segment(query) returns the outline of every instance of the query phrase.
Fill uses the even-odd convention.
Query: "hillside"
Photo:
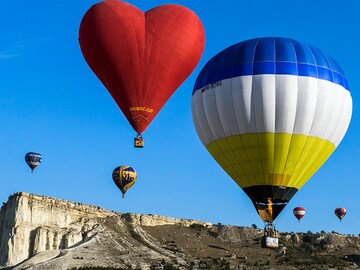
[[[223,225],[186,219],[179,219],[160,216],[112,212],[102,208],[22,192],[11,195],[6,203],[3,203],[0,214],[0,269],[30,269],[34,270],[51,269],[65,270],[72,269],[194,269],[358,269],[360,265],[360,237],[330,233],[281,233],[280,248],[275,250],[260,248],[260,241],[263,231],[259,229]]]

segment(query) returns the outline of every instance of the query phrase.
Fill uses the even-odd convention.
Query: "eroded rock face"
[[[88,231],[97,223],[98,219],[104,218],[116,214],[101,208],[52,198],[29,194],[22,192],[10,196],[8,202],[3,204],[0,214],[0,265],[7,266],[14,265],[42,251],[68,248],[81,242]]]
[[[263,231],[259,229],[255,229],[244,227],[240,227],[225,225],[218,225],[217,227],[219,234],[222,238],[227,239],[230,241],[240,243],[249,239],[252,239],[263,236]]]
[[[107,230],[113,226],[116,231],[123,231],[124,234],[131,234],[139,234],[140,226],[179,225],[188,227],[195,223],[200,224],[205,227],[211,227],[212,223],[196,221],[188,219],[182,219],[172,218],[156,215],[130,214],[132,213],[122,214],[107,210],[103,208],[42,196],[21,192],[11,195],[6,203],[3,203],[0,214],[0,266],[13,266],[40,253],[58,250],[64,250],[78,246],[85,242],[100,232],[102,237],[107,234]],[[110,223],[105,222],[111,218],[116,221]],[[132,224],[129,228],[126,224]],[[142,242],[147,241],[143,240],[147,237],[143,237]]]
[[[182,219],[166,217],[158,215],[154,215],[150,214],[148,215],[142,214],[126,213],[121,215],[121,219],[122,218],[131,223],[134,224],[142,226],[151,226],[172,225],[179,225],[187,227],[191,226],[193,224],[199,224],[203,226],[208,228],[212,226],[212,223],[208,222],[204,222],[188,219]]]
[[[351,262],[360,266],[360,237],[331,233],[281,233],[279,238],[281,249],[272,251],[260,248],[260,239],[264,232],[260,229],[225,225],[186,219],[172,218],[163,216],[126,213],[118,213],[101,208],[27,193],[15,193],[3,204],[0,214],[0,268],[10,266],[14,270],[26,269],[31,270],[66,270],[86,266],[149,270],[168,265],[178,269],[192,269],[203,268],[216,270],[231,266],[230,269],[258,269],[265,265],[261,258],[269,258],[266,265],[270,269],[283,269],[284,263],[290,264],[288,269],[295,269],[303,262],[315,269],[324,266],[330,268],[336,265],[344,269],[354,269]]]

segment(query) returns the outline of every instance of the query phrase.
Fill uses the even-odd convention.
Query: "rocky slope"
[[[358,237],[326,233],[281,234],[280,248],[276,250],[262,249],[259,244],[263,232],[259,229],[223,225],[184,219],[177,219],[155,215],[127,214],[117,213],[101,208],[22,192],[11,195],[8,201],[2,205],[0,216],[0,268],[9,269],[57,269],[61,270],[72,269],[90,269],[88,267],[108,267],[112,269],[307,269],[322,269],[358,269],[360,264],[360,241]]]

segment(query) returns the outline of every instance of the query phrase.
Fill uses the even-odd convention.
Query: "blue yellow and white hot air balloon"
[[[122,196],[124,199],[124,195],[131,186],[135,183],[137,176],[136,170],[132,168],[133,167],[123,165],[118,167],[113,170],[112,177],[114,182],[118,188],[119,188],[123,195]]]
[[[253,39],[238,43],[227,48],[209,60],[197,78],[192,95],[192,111],[195,128],[203,144],[218,163],[245,192],[250,198],[263,221],[272,222],[295,194],[328,158],[340,143],[345,134],[350,122],[352,111],[352,101],[347,80],[341,68],[334,59],[319,49],[289,38],[268,37]]]
[[[25,160],[27,164],[31,169],[31,173],[42,161],[42,155],[38,153],[32,152],[28,152],[25,156]]]

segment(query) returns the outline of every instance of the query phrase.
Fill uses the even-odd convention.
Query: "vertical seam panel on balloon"
[[[204,93],[206,92],[202,92],[201,94],[200,92],[202,104],[204,113],[205,119],[209,127],[209,130],[212,135],[213,139],[214,138],[212,142],[216,143],[218,145],[216,137],[213,132],[210,126],[210,123],[209,118],[206,112],[205,108]],[[208,146],[210,144],[209,142]],[[215,156],[214,157],[215,159]]]
[[[311,133],[312,127],[314,123],[314,118],[316,113],[316,109],[315,108],[314,113],[312,120],[312,123],[310,128],[309,133],[306,137],[306,139],[302,152],[299,157],[299,158],[294,167],[294,174],[295,172],[294,178],[296,175],[297,179],[294,180],[294,186],[296,186],[296,184],[300,182],[299,175],[300,173],[296,172],[302,167],[302,165],[305,160],[306,156],[308,156],[308,154],[305,156],[303,162],[299,163],[302,158],[304,154],[304,150],[307,149],[308,149],[308,145],[309,143],[311,144],[313,143],[313,139],[311,143],[309,140]],[[316,59],[313,53],[311,48],[309,46],[302,44],[301,43],[302,46],[307,48],[313,57],[316,69],[317,75],[317,80],[318,80],[318,71],[317,66]],[[319,88],[318,81],[317,82],[317,87],[316,91],[317,95],[316,96],[318,100],[318,90]]]
[[[153,53],[153,48],[154,40],[156,36],[154,32],[150,32],[145,26],[145,48],[146,46],[145,52],[148,52],[148,54],[144,55],[144,74],[149,74],[149,67],[151,62],[154,63],[155,63],[155,60],[152,59]],[[147,100],[149,93],[148,89],[151,89],[154,77],[152,76],[149,77],[152,79],[148,79],[146,85],[144,82],[143,87],[142,93],[143,97],[143,100]],[[147,39],[146,38],[147,34],[149,34],[151,33],[152,41],[148,47]],[[147,17],[145,15],[145,25],[147,21]],[[146,49],[149,48],[149,50]],[[156,64],[157,66],[157,61]],[[151,61],[150,60],[151,57]],[[145,71],[146,69],[146,73]]]
[[[201,101],[202,105],[205,118],[207,124],[209,128],[209,130],[212,136],[214,142],[215,141],[216,141],[214,134],[210,126],[209,122],[210,122],[205,109],[205,105],[204,94],[206,92],[202,92],[201,94],[200,92],[201,97]]]
[[[346,90],[341,89],[341,95],[343,95],[342,104],[341,109],[342,107],[341,113],[339,119],[339,124],[330,137],[329,140],[335,144],[335,147],[337,147],[337,145],[336,143],[338,139],[336,138],[341,134],[345,133],[346,129],[346,125],[341,124],[344,122],[344,117],[346,114],[348,108],[347,107],[347,93],[345,92]],[[335,86],[338,87],[340,86]]]
[[[140,71],[141,76],[140,85],[138,85],[139,81],[134,79],[135,83],[136,84],[132,86],[135,87],[136,91],[136,97],[134,96],[135,100],[132,99],[134,98],[131,98],[131,103],[129,107],[132,106],[136,105],[137,106],[142,105],[140,104],[141,96],[141,95],[138,90],[139,90],[138,87],[141,89],[143,84],[143,75],[144,73]],[[131,25],[135,34],[136,40],[136,44],[139,48],[138,43],[136,29],[135,30],[133,19],[131,19]],[[132,59],[131,57],[131,61],[134,61],[133,57]],[[138,78],[138,74],[136,74],[136,78]],[[129,97],[132,97],[133,95],[129,95]],[[140,60],[139,63],[141,66]],[[142,129],[142,126],[139,128]],[[137,129],[136,131],[138,132]]]
[[[236,117],[236,112],[235,110],[233,84],[234,74],[233,70],[235,65],[235,61],[237,61],[236,57],[234,57],[233,56],[232,61],[233,59],[231,72],[230,79],[230,88],[231,92],[232,102],[233,111],[235,115],[234,116],[237,128],[237,131],[238,135],[234,135],[234,136],[238,136],[241,142],[244,149],[244,145],[242,139],[242,138],[240,135],[240,130]],[[234,150],[236,150],[237,149],[233,149],[234,153],[234,155],[236,158],[238,164],[238,168],[240,168],[242,172],[242,175],[244,175],[244,180],[246,180],[247,184],[246,186],[250,185],[249,179],[243,170],[241,166],[241,163],[236,155]],[[241,178],[238,174],[238,179],[241,180]],[[241,77],[240,75],[239,80]],[[237,173],[237,170],[233,170],[236,171]]]
[[[233,111],[235,115],[234,116],[235,119],[238,132],[238,137],[241,142],[243,149],[245,150],[244,144],[242,138],[240,134],[241,133],[240,130],[237,119],[236,120],[236,115],[234,99],[233,83],[234,77],[234,68],[236,61],[241,60],[234,57],[232,59],[232,65],[230,79],[230,85],[232,100]],[[244,175],[244,181],[245,179],[247,183],[246,187],[250,185],[250,182],[247,175],[245,173],[237,156],[235,154],[235,150],[237,149],[233,149],[234,152],[234,156],[235,156],[238,164],[238,166],[241,170],[242,171],[242,175]],[[241,182],[242,181],[240,176],[238,175],[239,182]],[[239,80],[241,80],[241,77],[243,76],[238,76]],[[245,153],[247,152],[245,151],[244,151]],[[233,170],[236,171],[238,170]]]
[[[308,170],[301,171],[300,175],[304,180],[308,175],[309,177],[312,175],[319,169],[321,165],[318,165],[324,163],[332,152],[328,147],[328,146],[327,142],[331,143],[324,137],[326,130],[326,128],[322,128],[322,134],[316,137],[323,139],[318,143],[313,144],[314,150],[314,154],[316,153],[317,154],[311,156],[309,161],[308,164],[304,167]],[[334,91],[327,90],[326,88],[322,87],[321,87],[327,94],[331,96],[330,102],[327,102],[326,110],[328,113],[324,115],[325,117],[324,121],[322,121],[322,124],[326,123],[326,127],[328,126],[330,120],[331,112],[329,113],[333,106],[332,106],[334,102]],[[324,84],[320,84],[320,79],[318,79],[320,87]],[[325,82],[329,83],[334,84],[331,82],[327,81]],[[313,167],[312,171],[310,168]],[[330,150],[330,153],[327,152]],[[311,164],[312,166],[308,165]]]
[[[238,179],[239,177],[238,172],[235,170],[234,169],[233,164],[231,164],[231,160],[229,160],[229,154],[232,150],[231,145],[229,142],[227,134],[225,132],[221,119],[219,112],[218,101],[217,95],[218,96],[216,92],[220,91],[219,90],[219,88],[215,87],[216,88],[211,89],[211,92],[213,89],[214,93],[214,96],[216,111],[221,129],[223,134],[224,134],[224,139],[227,143],[227,146],[229,146],[227,152],[224,151],[224,156],[228,161],[229,167],[231,167],[236,174],[237,176]],[[219,140],[219,137],[216,141],[217,144]],[[223,89],[220,89],[221,90],[223,91]],[[218,145],[220,145],[219,143]]]
[[[340,85],[336,83],[335,82],[335,78],[334,74],[335,66],[333,69],[332,62],[333,61],[330,61],[328,56],[324,53],[324,56],[327,61],[328,61],[331,71],[332,76],[333,84],[336,84],[331,86],[333,86],[334,89],[335,87],[335,85]],[[339,128],[342,127],[338,125],[337,128],[337,130],[335,130],[332,134],[336,133]],[[345,106],[343,106],[342,115],[344,112],[344,110]],[[341,133],[344,133],[345,136],[345,133],[347,129],[347,128]],[[335,135],[332,135],[328,137],[332,137]],[[335,146],[336,147],[337,147],[336,143]],[[344,77],[343,75],[340,76]],[[335,92],[335,89],[334,90]]]
[[[255,106],[253,96],[253,82],[254,70],[254,66],[256,51],[257,47],[259,43],[260,39],[258,39],[254,47],[253,57],[252,62],[252,77],[250,90],[251,92],[250,98],[251,96],[250,113],[250,118],[253,114],[255,126],[255,130],[257,130],[257,127],[255,113]],[[257,183],[257,178],[253,167],[254,165],[249,158],[250,164],[250,166],[252,170],[254,178],[254,179]],[[246,154],[247,152],[245,148]],[[257,133],[256,136],[257,138]]]
[[[274,138],[273,146],[274,144],[273,161],[273,173],[275,176],[275,170],[276,158],[275,160],[276,154],[276,133],[276,110],[277,106],[276,101],[276,97],[277,93],[276,88],[276,56],[275,51],[276,53],[276,49],[275,38],[274,40],[274,90],[275,88],[274,93],[275,112],[274,119],[275,123],[274,128],[274,133],[273,140]],[[272,177],[271,181],[271,185],[275,184],[274,183],[275,177]]]
[[[276,157],[276,121],[276,97],[277,93],[276,88],[276,64],[274,70],[275,70],[274,75],[274,89],[275,87],[274,94],[274,107],[275,111],[274,120],[275,121],[274,126],[274,130],[273,143],[274,147],[273,158],[273,166],[272,170],[274,175],[275,175],[275,171],[276,161],[275,157]],[[275,47],[275,42],[274,45],[274,63],[276,62]],[[275,176],[274,178],[273,176],[272,180],[272,184],[273,184]]]
[[[297,74],[296,81],[297,85],[296,86],[296,92],[297,90],[296,97],[296,102],[294,118],[293,127],[293,131],[291,135],[289,147],[285,163],[283,174],[284,174],[286,169],[286,165],[288,161],[289,155],[291,152],[293,141],[294,138],[295,140],[294,134],[294,130],[297,117],[296,116],[298,112],[298,108],[297,107],[299,90],[298,87],[299,83],[299,79],[298,72],[299,74],[298,68],[298,64],[297,66],[298,61],[294,45],[290,40],[291,46],[292,44],[293,52],[295,57],[296,69],[296,76]],[[291,181],[292,176],[290,174],[290,179],[288,180],[288,184],[283,183],[282,181],[281,185],[284,186],[289,186],[287,185],[292,182]],[[284,195],[286,198],[290,190],[288,190]],[[284,176],[282,180],[283,182],[284,180]]]
[[[202,108],[204,113],[205,119],[204,119],[207,125],[208,125],[208,120],[207,122],[206,115],[204,110],[204,106],[196,105],[201,103],[203,104],[203,94],[201,90],[201,88],[195,90],[192,95],[192,99],[194,103],[194,108],[198,123],[198,125],[201,129],[207,141],[206,144],[202,143],[206,146],[212,141],[208,136],[201,124],[202,121],[199,121],[200,117],[198,114],[199,109],[196,108]],[[195,102],[195,96],[197,95],[199,96],[198,100],[199,99],[197,104]],[[203,78],[203,73],[202,70],[199,76],[202,76]],[[207,68],[207,65],[205,65],[204,70],[208,69]],[[194,89],[197,84],[195,83]],[[203,80],[205,79],[201,78],[203,82]],[[198,78],[197,81],[199,78],[198,76]],[[201,140],[201,137],[200,138]]]
[[[341,125],[344,130],[342,133],[337,135],[337,138],[334,138],[334,142],[336,148],[340,143],[342,139],[345,135],[346,131],[348,128],[350,123],[352,111],[352,100],[350,94],[350,92],[346,92],[346,96],[345,101],[344,110],[341,123],[344,123]],[[345,90],[343,91],[348,91],[346,90]]]
[[[318,66],[315,55],[314,54],[311,47],[308,47],[309,50],[313,56],[314,61],[316,69],[317,77],[316,76],[317,80],[317,99],[318,101],[319,93],[319,79],[318,70]],[[310,129],[309,135],[313,134],[312,133],[311,131],[312,131],[314,123],[314,122],[313,120],[312,125]],[[316,108],[315,110],[314,117],[315,117],[316,112]],[[314,121],[314,118],[313,119]]]
[[[332,139],[334,132],[335,134],[340,127],[340,125],[332,126],[331,123],[334,119],[338,121],[337,122],[338,124],[343,111],[344,111],[344,106],[341,106],[344,100],[342,96],[342,95],[337,88],[338,84],[332,83],[331,84],[331,89],[330,91],[334,97],[333,96],[333,101],[328,124],[324,132],[327,136],[326,137],[327,140],[333,143]],[[336,96],[340,95],[342,97],[341,98]],[[336,107],[338,107],[338,110],[335,110]],[[338,104],[338,106],[335,105]],[[336,115],[335,116],[335,117],[332,116]]]
[[[329,146],[334,146],[333,144],[328,142],[327,140],[323,140],[321,146],[322,144],[321,151],[321,155],[318,155],[317,157],[312,164],[312,167],[315,168],[311,170],[309,169],[305,170],[303,174],[303,179],[309,179],[312,175],[316,173],[316,172],[326,161],[334,151],[335,149],[335,147],[331,147]],[[305,183],[306,182],[302,183],[305,184]]]
[[[115,12],[114,12],[112,8],[109,8],[109,10],[113,13],[115,18],[116,18],[116,21],[118,21],[118,19]],[[130,60],[130,63],[132,59],[131,58],[129,54],[126,54]],[[121,28],[122,30],[122,32],[124,32],[123,28]],[[129,104],[127,103],[128,108],[129,106]],[[131,97],[130,95],[129,98],[132,98]],[[131,103],[133,100],[131,99]],[[127,51],[129,51],[128,48]],[[126,42],[125,44],[127,44]]]
[[[277,39],[273,38],[274,42],[274,80],[275,96],[276,94],[276,86],[278,74],[277,75],[276,65],[277,61],[276,60],[276,40]],[[276,190],[274,194],[274,188],[273,189],[273,196],[274,198],[278,196],[277,195],[278,191],[280,191],[280,188],[275,189]],[[282,181],[284,181],[284,177],[285,176],[281,175],[281,182],[279,183],[279,187],[282,186]],[[274,181],[275,177],[273,177],[272,180],[272,186],[274,186]],[[285,160],[283,171],[284,172],[286,164],[286,162]],[[276,108],[277,106],[275,104],[275,115],[276,113]],[[276,131],[276,122],[275,124],[275,133]],[[275,103],[276,101],[276,96],[275,98]],[[274,148],[274,152],[276,151]],[[283,151],[284,149],[280,150]],[[276,137],[275,135],[274,138]],[[289,149],[288,150],[289,152]],[[287,153],[288,155],[288,152]]]
[[[142,13],[142,17],[143,23],[144,21],[142,32],[143,30],[142,36],[142,40],[143,44],[141,44],[141,48],[138,50],[139,56],[138,54],[139,63],[141,67],[140,73],[141,73],[140,83],[138,91],[138,100],[139,102],[143,97],[144,95],[143,90],[144,92],[145,80],[145,62],[146,42],[146,13],[144,12]],[[141,106],[140,101],[139,103],[137,106]],[[138,42],[139,44],[139,40],[137,40]]]
[[[199,119],[197,115],[196,107],[194,98],[194,94],[192,97],[191,108],[192,106],[192,115],[195,129],[198,133],[200,140],[206,148],[206,144],[204,143],[202,138],[207,137],[204,134],[202,127],[200,125]],[[200,131],[201,137],[199,134]],[[207,141],[207,138],[206,139]]]

